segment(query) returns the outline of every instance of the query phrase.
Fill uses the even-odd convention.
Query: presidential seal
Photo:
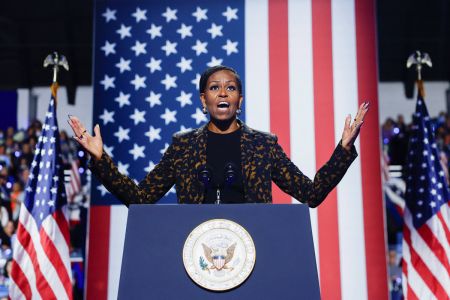
[[[210,290],[219,291],[225,291],[236,287],[245,281],[252,272],[256,258],[255,246],[249,233],[240,225],[232,221],[224,219],[214,219],[205,222],[196,227],[190,234],[185,242],[183,250],[183,261],[185,269],[192,280],[200,286]]]

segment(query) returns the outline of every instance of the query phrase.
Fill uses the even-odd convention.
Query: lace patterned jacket
[[[271,182],[275,182],[283,191],[311,207],[316,207],[323,201],[331,190],[338,184],[357,155],[355,148],[350,151],[345,150],[340,144],[336,147],[330,159],[316,174],[313,181],[304,175],[290,160],[277,142],[275,135],[258,131],[251,128],[239,121],[242,130],[241,141],[241,154],[244,194],[244,203],[272,203]],[[120,173],[110,157],[104,151],[100,160],[91,161],[90,169],[109,191],[122,201],[125,205],[141,203],[156,203],[175,184],[178,199],[178,203],[195,204],[203,203],[205,196],[204,185],[198,181],[198,173],[206,164],[206,156],[207,130],[206,126],[186,132],[174,134],[172,143],[168,148],[160,161],[150,173],[137,185],[128,177]]]

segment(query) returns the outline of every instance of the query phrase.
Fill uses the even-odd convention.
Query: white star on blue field
[[[131,0],[125,6],[118,3],[99,3],[96,9],[94,85],[94,124],[99,124],[105,145],[104,149],[111,156],[121,172],[137,182],[145,177],[161,159],[162,155],[171,143],[172,135],[176,132],[197,128],[207,122],[208,118],[202,113],[198,87],[200,75],[207,67],[223,64],[235,68],[244,82],[245,26],[244,1],[235,1],[232,5],[211,1],[197,1],[195,5],[179,0],[141,2]],[[111,203],[115,198],[94,180],[93,193],[93,204]],[[175,202],[174,188],[161,202]],[[244,113],[239,117],[245,121]]]

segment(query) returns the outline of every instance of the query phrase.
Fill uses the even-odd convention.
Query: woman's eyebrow
[[[210,82],[210,83],[221,82],[220,80],[213,80],[211,81]],[[226,81],[226,83],[233,82],[235,82],[235,80],[230,80]]]

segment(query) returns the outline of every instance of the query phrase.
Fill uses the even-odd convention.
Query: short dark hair
[[[239,93],[242,94],[242,83],[240,77],[236,71],[233,68],[221,65],[217,65],[215,66],[207,68],[203,73],[202,73],[199,84],[199,92],[202,93],[205,91],[207,82],[210,76],[219,71],[225,70],[233,73],[236,79]]]

